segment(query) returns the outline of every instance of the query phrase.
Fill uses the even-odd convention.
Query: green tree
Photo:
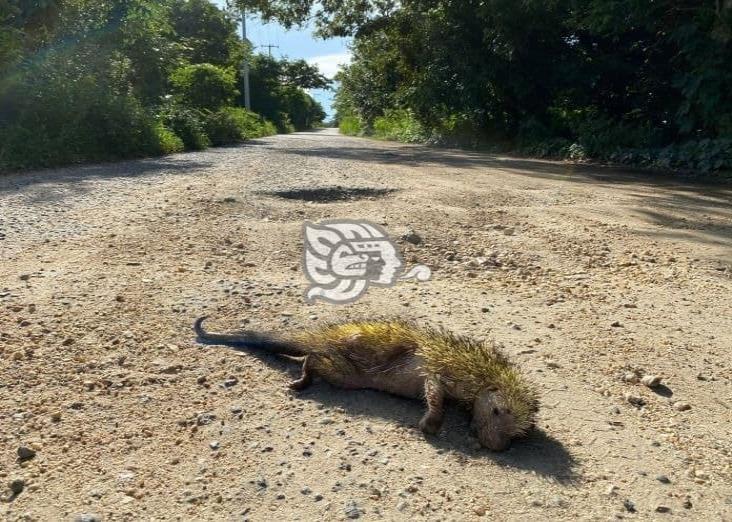
[[[171,84],[176,97],[181,104],[201,109],[215,110],[221,107],[231,105],[240,92],[236,89],[237,81],[235,73],[230,70],[210,64],[196,64],[182,67],[174,71],[171,76]]]

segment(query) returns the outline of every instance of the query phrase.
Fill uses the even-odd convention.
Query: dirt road
[[[658,519],[732,520],[732,188],[677,184],[654,177],[554,163],[421,148],[339,136],[330,130],[261,139],[239,147],[114,164],[0,177],[0,517],[5,520],[397,520]],[[195,317],[210,314],[209,327],[291,331],[329,319],[391,314],[446,326],[461,333],[498,338],[542,393],[538,431],[499,455],[475,448],[465,415],[451,411],[440,435],[425,439],[416,427],[423,405],[372,391],[345,392],[321,383],[296,396],[285,385],[298,371],[284,360],[196,344],[190,327]],[[433,269],[432,281],[371,290],[351,305],[303,304],[307,282],[300,267],[303,220],[362,218],[382,225],[397,239],[411,227],[422,240],[418,245],[398,240],[407,264],[425,263]],[[653,389],[634,382],[633,374],[663,376],[663,386]]]

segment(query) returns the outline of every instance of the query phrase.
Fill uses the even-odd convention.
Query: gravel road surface
[[[238,147],[119,163],[0,176],[0,519],[15,520],[430,520],[732,520],[732,188],[684,184],[648,174],[411,146],[341,136],[325,130],[260,139]],[[536,431],[501,454],[477,448],[464,413],[451,409],[439,435],[425,438],[417,427],[423,405],[373,391],[344,391],[320,383],[297,395],[285,386],[299,372],[294,364],[271,356],[197,344],[190,326],[199,315],[209,315],[210,329],[252,328],[285,333],[329,320],[388,315],[406,317],[472,336],[497,338],[540,390],[542,405]],[[372,289],[362,299],[350,305],[304,304],[307,285],[301,266],[303,220],[364,219],[383,225],[398,242],[407,265],[428,264],[433,280]],[[652,389],[637,380],[654,374],[663,380]]]

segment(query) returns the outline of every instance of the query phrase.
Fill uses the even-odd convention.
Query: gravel
[[[119,163],[0,176],[1,256],[0,270],[0,428],[0,468],[5,474],[5,500],[14,476],[28,482],[12,502],[0,502],[0,520],[74,520],[82,510],[106,519],[263,520],[377,519],[473,520],[486,508],[485,518],[608,520],[631,505],[644,517],[677,517],[682,512],[701,520],[715,520],[728,511],[732,434],[722,428],[729,417],[732,277],[714,268],[729,257],[732,222],[732,191],[726,187],[679,186],[672,180],[577,165],[501,157],[343,137],[325,131],[267,138],[235,147]],[[323,322],[374,315],[403,317],[475,337],[497,340],[536,386],[542,400],[535,433],[498,455],[472,445],[468,420],[450,404],[441,434],[425,439],[416,428],[424,409],[419,403],[375,392],[344,390],[318,383],[298,394],[286,387],[299,372],[297,364],[256,352],[196,344],[191,327],[195,318],[208,314],[211,329],[251,329],[284,334]],[[302,302],[308,283],[302,272],[302,222],[339,218],[362,218],[383,226],[396,238],[411,228],[422,242],[398,241],[406,270],[421,262],[432,269],[432,280],[369,288],[364,298],[346,306]],[[638,386],[645,375],[663,375],[674,388]],[[692,470],[666,485],[652,471],[680,470]],[[643,408],[624,407],[626,392],[644,401]],[[34,458],[20,458],[19,445],[38,453]],[[652,512],[658,504],[674,509],[670,516]],[[695,500],[693,508],[681,507],[686,494]],[[300,493],[305,486],[327,495]],[[679,414],[677,401],[693,406]],[[605,496],[609,484],[621,487]]]

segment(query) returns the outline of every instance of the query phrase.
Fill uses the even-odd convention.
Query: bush
[[[0,168],[9,169],[47,167],[73,163],[120,159],[160,154],[167,149],[177,150],[177,146],[172,136],[160,128],[154,117],[142,107],[139,101],[129,93],[117,91],[105,82],[105,78],[89,75],[74,77],[56,70],[45,77],[38,74],[24,78],[8,96],[13,100],[13,111],[0,126]],[[24,92],[33,92],[34,96],[27,96]]]
[[[346,116],[341,118],[338,124],[340,134],[354,136],[362,134],[362,128],[361,123],[359,118],[355,116]]]
[[[159,152],[163,154],[169,154],[178,152],[182,152],[185,148],[183,140],[172,131],[161,124],[159,124],[155,127],[155,131],[159,145]]]
[[[206,133],[215,147],[239,142],[250,139],[276,134],[277,130],[274,125],[253,112],[237,107],[224,107],[215,112],[211,112],[206,116],[205,125]]]
[[[174,133],[182,139],[186,150],[202,150],[207,148],[211,145],[211,141],[205,131],[205,127],[204,123],[205,115],[198,110],[177,106],[166,108],[161,114],[162,119],[166,127],[170,128]]]
[[[402,110],[394,110],[388,112],[383,116],[375,118],[373,126],[374,136],[384,139],[393,140],[409,143],[425,142],[429,136],[427,131],[416,119],[410,111]]]
[[[181,104],[200,109],[216,110],[224,106],[231,105],[240,92],[236,88],[236,74],[232,70],[206,63],[202,64],[189,65],[176,69],[171,75],[170,79],[176,99]]]
[[[628,149],[620,151],[613,155],[611,159],[617,162],[654,168],[701,172],[705,173],[721,171],[732,171],[732,139],[704,139],[702,140],[694,140],[661,148],[649,149]]]
[[[593,159],[607,159],[622,149],[633,148],[652,148],[657,146],[660,142],[659,136],[660,132],[647,126],[634,126],[627,123],[614,121],[602,115],[592,114],[587,117],[576,126],[577,141],[586,156]]]

